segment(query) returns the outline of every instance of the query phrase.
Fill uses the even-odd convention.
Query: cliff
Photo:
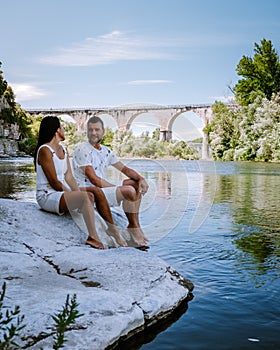
[[[19,126],[16,124],[10,124],[1,119],[1,110],[5,109],[10,107],[6,100],[4,96],[0,96],[0,158],[3,157],[8,157],[21,156],[22,154],[23,153],[19,152],[18,141],[20,136],[19,131]]]

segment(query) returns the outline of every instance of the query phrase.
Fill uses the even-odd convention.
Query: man
[[[110,206],[119,206],[121,202],[124,211],[128,220],[128,224],[127,229],[136,245],[141,246],[146,246],[148,241],[141,228],[139,222],[139,211],[142,197],[148,190],[148,185],[144,178],[138,173],[132,169],[124,165],[109,148],[101,144],[102,139],[105,131],[103,122],[100,118],[95,116],[90,118],[87,123],[87,133],[88,141],[78,145],[73,154],[73,166],[74,174],[79,186],[85,188],[88,192],[94,185],[102,189]],[[123,181],[121,186],[117,186],[106,180],[106,176],[107,168],[111,165],[129,178]]]

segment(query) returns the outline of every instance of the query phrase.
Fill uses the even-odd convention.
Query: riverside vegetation
[[[280,66],[279,57],[270,40],[262,39],[260,45],[255,42],[254,54],[253,58],[245,56],[239,62],[236,69],[237,73],[242,77],[235,86],[231,90],[235,94],[236,104],[236,109],[229,108],[220,102],[216,102],[212,107],[214,117],[212,121],[204,130],[209,136],[209,144],[212,151],[213,158],[217,160],[245,160],[268,161],[280,161],[280,155]]]
[[[279,57],[270,40],[263,39],[259,44],[255,43],[253,59],[244,55],[236,67],[236,72],[241,78],[234,87],[229,87],[234,95],[234,99],[230,106],[218,101],[212,105],[213,119],[204,129],[208,137],[208,143],[214,160],[235,160],[280,161],[280,155],[280,66]],[[161,141],[159,135],[159,129],[155,130],[150,138],[149,133],[144,133],[139,137],[134,136],[130,131],[122,132],[106,129],[104,143],[113,148],[119,157],[171,158],[180,159],[197,159],[197,155],[193,147],[185,141]],[[11,88],[4,79],[0,70],[0,99],[5,99],[9,107],[0,109],[0,118],[8,123],[18,123],[21,136],[19,143],[20,150],[32,155],[36,142],[39,124],[42,117],[28,114],[15,102],[15,97]],[[67,146],[69,147],[70,153],[77,143],[85,140],[85,135],[76,133],[74,124],[69,123],[66,127]]]
[[[0,350],[11,350],[20,349],[19,345],[15,342],[15,338],[20,336],[21,330],[25,327],[24,320],[24,315],[21,315],[20,306],[16,305],[12,310],[10,306],[3,305],[6,292],[6,284],[4,281],[0,295]],[[63,348],[67,340],[65,336],[65,332],[75,325],[76,319],[84,315],[77,311],[78,304],[76,300],[76,293],[70,300],[69,293],[67,295],[65,303],[61,311],[51,316],[54,322],[53,341],[53,349],[56,350]]]

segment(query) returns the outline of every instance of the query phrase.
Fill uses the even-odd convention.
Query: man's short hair
[[[87,129],[89,125],[89,123],[93,123],[93,124],[97,123],[101,123],[103,131],[105,129],[104,126],[104,124],[101,118],[97,116],[92,116],[87,122]]]

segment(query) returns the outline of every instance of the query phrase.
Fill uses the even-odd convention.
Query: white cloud
[[[46,93],[41,89],[36,86],[31,84],[21,83],[11,83],[12,90],[14,91],[16,98],[17,101],[19,102],[41,98],[41,97],[46,95]]]
[[[178,58],[174,52],[167,50],[176,46],[183,46],[182,42],[175,39],[171,39],[165,38],[161,40],[154,38],[147,38],[133,35],[117,31],[112,32],[98,37],[90,37],[78,43],[74,43],[68,47],[59,48],[52,54],[44,56],[39,59],[40,63],[64,66],[92,66],[104,64],[111,64],[123,60],[144,60],[167,59],[174,59]]]
[[[189,58],[193,51],[198,49],[206,50],[210,47],[237,45],[240,41],[240,37],[236,35],[232,35],[229,37],[227,33],[202,34],[198,33],[181,36],[181,35],[170,37],[142,36],[129,32],[124,32],[116,30],[109,33],[95,37],[89,37],[79,42],[73,43],[66,46],[54,49],[50,54],[47,54],[39,58],[39,63],[61,66],[92,66],[110,64],[120,61],[135,60],[176,60],[185,57]],[[184,55],[183,50],[188,50],[187,56],[185,51]]]
[[[139,85],[156,84],[161,84],[172,83],[172,81],[168,80],[133,80],[135,81],[130,81],[126,84],[131,85]]]

